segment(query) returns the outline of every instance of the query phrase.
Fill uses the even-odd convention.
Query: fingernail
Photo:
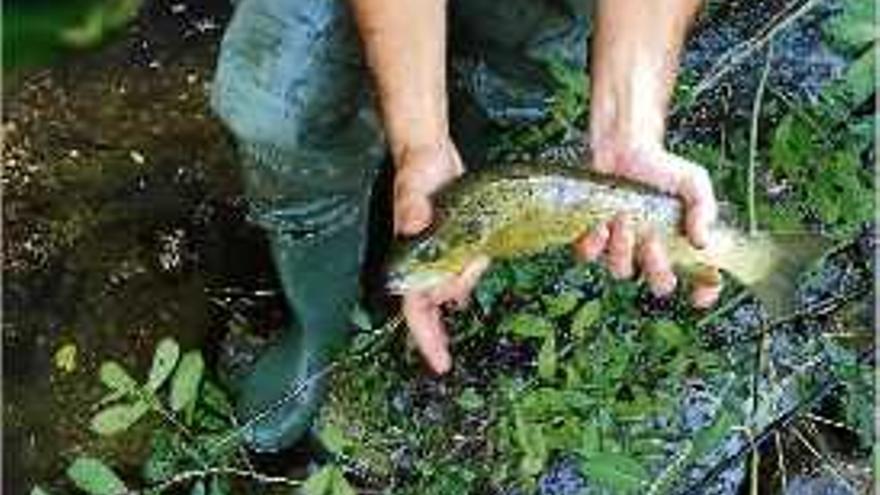
[[[449,372],[451,368],[451,359],[448,353],[444,353],[437,356],[433,365],[434,370],[437,375],[441,375],[445,374]]]
[[[674,292],[677,285],[677,279],[673,276],[671,277],[662,277],[651,284],[652,291],[655,296],[661,298],[668,297]]]
[[[705,287],[694,290],[691,296],[691,301],[693,306],[698,309],[706,309],[714,305],[720,294],[721,288],[717,287],[707,288]]]
[[[632,270],[627,267],[623,266],[611,266],[610,270],[613,277],[618,280],[625,280],[631,278],[632,274]]]

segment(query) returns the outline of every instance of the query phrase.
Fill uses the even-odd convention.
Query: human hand
[[[451,140],[446,140],[442,145],[404,150],[396,161],[396,172],[393,197],[394,227],[396,234],[410,236],[418,234],[431,225],[433,213],[431,195],[461,175],[464,170],[459,154]],[[437,287],[422,291],[412,291],[403,295],[402,312],[413,340],[428,365],[435,373],[442,374],[452,368],[448,334],[441,320],[443,306],[451,305],[460,309],[468,303],[471,292],[482,274],[490,264],[488,258],[480,258],[471,261],[456,278]]]
[[[598,142],[594,139],[592,167],[598,172],[615,175],[648,185],[682,198],[685,205],[685,231],[692,244],[700,249],[709,243],[709,228],[718,213],[710,178],[703,167],[666,151],[661,145],[638,147],[614,141]],[[575,244],[575,251],[583,259],[594,260],[606,253],[608,267],[615,277],[625,279],[634,276],[636,263],[656,296],[667,296],[674,290],[677,282],[666,253],[656,233],[648,229],[635,230],[626,215],[620,215],[580,238]],[[693,276],[692,304],[699,308],[709,307],[717,301],[721,288],[721,275],[715,267],[705,267]]]

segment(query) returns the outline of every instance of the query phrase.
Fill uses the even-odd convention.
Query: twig
[[[774,437],[777,454],[777,462],[779,467],[781,483],[782,493],[787,493],[787,471],[784,453],[784,444],[783,446],[781,435],[779,431],[774,431]]]
[[[857,431],[851,427],[842,423],[811,413],[806,413],[805,417],[813,421],[844,430],[855,433],[857,433]]]
[[[747,291],[743,290],[733,296],[727,301],[707,315],[697,321],[696,326],[699,328],[715,320],[737,306],[751,294]]]
[[[758,475],[760,460],[760,454],[758,448],[758,442],[751,427],[747,426],[740,426],[733,429],[736,431],[740,431],[744,433],[748,439],[752,453],[752,456],[750,464],[750,495],[758,495]]]
[[[707,76],[699,82],[689,96],[689,101],[694,101],[699,95],[715,86],[726,74],[749,57],[755,51],[761,48],[777,34],[808,13],[824,0],[808,0],[789,15],[785,16],[791,9],[787,8],[773,19],[753,37],[738,44],[719,59],[708,72]]]
[[[819,452],[803,435],[796,426],[792,426],[791,430],[801,443],[807,448],[809,452],[822,462],[822,467],[827,469],[830,473],[840,480],[852,493],[856,493],[856,491],[846,478],[834,467],[832,462]]]
[[[274,476],[266,475],[240,469],[228,467],[214,467],[201,470],[184,471],[167,480],[154,488],[146,490],[151,493],[162,493],[175,485],[180,484],[195,479],[202,479],[210,476],[219,475],[232,475],[255,480],[261,483],[270,484],[282,484],[293,487],[298,487],[302,485],[303,481],[280,476]]]
[[[292,383],[286,392],[277,400],[271,403],[243,423],[237,428],[210,445],[211,448],[221,448],[241,435],[250,427],[277,411],[289,402],[297,398],[311,385],[321,379],[340,366],[340,361],[336,360],[298,382]],[[399,312],[386,321],[387,322],[373,332],[376,337],[376,342],[380,341],[380,337],[390,335],[403,321]],[[368,355],[365,351],[363,355],[357,357],[362,358]]]
[[[242,463],[245,467],[250,473],[256,473],[256,470],[253,465],[248,454],[247,449],[243,445],[239,445],[238,450],[239,456]],[[227,410],[227,416],[233,428],[237,430],[240,426],[238,422],[237,418],[233,412]]]
[[[757,231],[757,225],[755,181],[755,172],[757,157],[758,129],[762,103],[768,77],[770,70],[773,52],[773,44],[770,42],[767,49],[764,66],[755,95],[751,121],[747,183],[748,187],[747,195],[748,203],[748,226],[750,235],[755,235]]]
[[[161,416],[181,434],[187,442],[194,442],[195,436],[191,430],[177,418],[173,412],[168,410],[154,393],[142,391],[135,391],[134,394],[142,400],[146,401],[150,408]],[[200,454],[194,449],[187,449],[187,454],[201,466],[206,467],[207,464]]]
[[[215,442],[211,444],[210,448],[221,448],[241,435],[250,427],[272,414],[289,402],[297,398],[311,385],[321,379],[332,371],[339,365],[339,361],[335,361],[302,380],[293,384],[280,398],[263,409],[251,417],[239,427],[219,439]]]

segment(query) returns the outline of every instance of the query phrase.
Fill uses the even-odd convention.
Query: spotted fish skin
[[[794,271],[800,271],[808,260],[814,260],[828,244],[808,234],[792,236],[749,235],[723,220],[712,227],[710,248],[695,249],[683,234],[683,204],[679,198],[633,182],[593,172],[583,165],[577,167],[539,160],[533,162],[500,166],[468,174],[435,196],[435,221],[433,227],[416,238],[405,240],[396,245],[387,286],[394,293],[428,289],[454,277],[474,258],[485,256],[496,260],[538,253],[548,248],[572,242],[584,233],[622,213],[626,213],[638,229],[652,229],[664,244],[673,264],[685,272],[702,265],[713,265],[726,270],[745,284],[752,286],[776,312],[791,308]]]

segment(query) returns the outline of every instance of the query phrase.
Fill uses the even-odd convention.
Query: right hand
[[[410,236],[416,235],[430,226],[433,219],[431,196],[436,192],[463,174],[464,169],[459,153],[449,138],[439,145],[403,149],[396,161],[393,198],[394,231],[397,235]],[[403,295],[402,311],[414,342],[428,365],[435,373],[442,374],[451,369],[451,356],[448,349],[449,339],[441,319],[443,307],[449,303],[461,308],[468,303],[471,293],[483,272],[487,269],[490,261],[484,257],[471,261],[456,278],[440,286],[422,291],[412,291]]]

